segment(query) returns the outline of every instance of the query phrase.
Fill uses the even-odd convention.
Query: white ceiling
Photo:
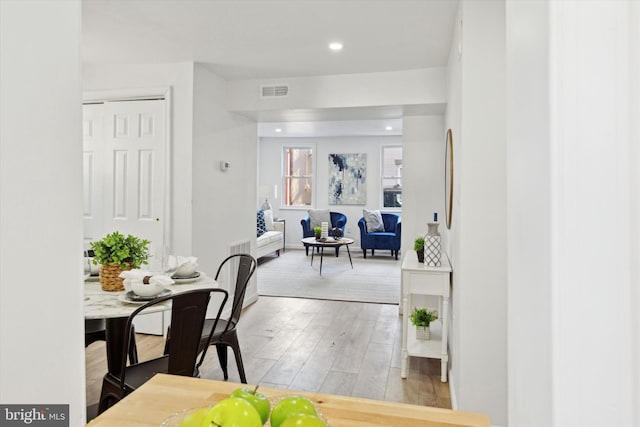
[[[224,79],[269,78],[392,71],[446,66],[458,0],[173,0],[83,0],[82,60],[91,63],[160,63],[190,61],[205,63]],[[335,52],[328,50],[329,41],[340,40],[344,45],[343,51]],[[270,118],[256,117],[259,121],[277,121],[277,117]],[[288,122],[297,114],[282,114]],[[308,112],[303,117],[319,118]]]

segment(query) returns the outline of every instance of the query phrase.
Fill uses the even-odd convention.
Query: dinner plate
[[[120,294],[117,299],[122,302],[126,303],[135,304],[144,304],[157,298],[169,295],[171,294],[171,290],[166,289],[157,295],[152,297],[145,297],[137,295],[132,291],[129,291],[124,294]]]
[[[175,284],[182,284],[191,283],[196,281],[200,278],[201,274],[200,272],[197,272],[193,274],[193,275],[185,277],[178,277],[172,276],[172,280],[173,279]]]

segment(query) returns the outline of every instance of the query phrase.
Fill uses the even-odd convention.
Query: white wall
[[[256,151],[257,127],[255,123],[232,113],[227,112],[224,106],[226,82],[201,64],[195,64],[193,112],[193,162],[186,171],[177,173],[190,173],[193,177],[193,207],[192,212],[193,234],[193,253],[197,255],[203,270],[213,275],[222,261],[228,256],[228,244],[249,240],[252,244],[252,251],[255,255],[255,230],[256,168],[257,156]],[[247,304],[258,298],[255,279],[247,292],[245,300]],[[221,160],[227,161],[232,165],[227,172],[221,172],[219,165]]]
[[[70,404],[70,426],[83,425],[85,418],[85,393],[83,331],[82,227],[81,98],[79,53],[81,13],[79,1],[54,2],[44,1],[4,1],[0,2],[0,156],[0,378],[0,401],[4,404]]]
[[[631,217],[631,203],[639,197],[640,189],[632,187],[631,170],[640,164],[630,156],[634,142],[630,137],[631,123],[639,120],[631,115],[631,81],[639,77],[630,70],[630,55],[640,47],[631,43],[630,30],[639,23],[629,20],[631,2],[551,2],[549,20],[551,80],[549,85],[551,128],[550,192],[551,240],[553,259],[551,274],[551,303],[553,390],[553,421],[556,426],[634,425],[633,410],[640,400],[640,396],[632,391],[632,375],[640,363],[640,354],[634,353],[632,343],[634,325],[632,313],[640,308],[632,303],[633,287],[632,272],[639,259],[631,259],[633,243],[631,231],[639,219]],[[587,391],[594,387],[609,392],[599,397]],[[584,374],[586,370],[598,364],[609,368]],[[614,225],[608,232],[600,232],[602,223]],[[599,337],[596,346],[590,339],[594,336]]]
[[[282,150],[284,146],[304,146],[311,145],[314,150],[314,164],[316,176],[316,185],[312,203],[315,209],[327,209],[343,213],[348,217],[344,235],[357,241],[352,246],[354,253],[359,250],[360,235],[357,223],[362,216],[363,209],[381,209],[381,191],[380,168],[381,145],[403,145],[400,136],[387,136],[349,137],[302,138],[261,138],[259,150],[259,183],[278,184],[278,200],[272,202],[275,216],[286,218],[286,247],[301,248],[302,230],[300,220],[307,216],[307,208],[281,208],[282,199],[281,166]],[[328,176],[329,170],[328,159],[329,153],[367,153],[366,205],[329,205]],[[259,206],[263,200],[257,200]],[[404,173],[408,173],[405,168]]]
[[[631,219],[630,232],[632,241],[631,254],[631,260],[640,260],[640,190],[640,140],[640,121],[631,119],[630,166],[632,176],[630,200],[631,204]],[[633,334],[633,347],[632,351],[637,361],[640,355],[640,263],[632,264],[631,281],[635,284],[632,288],[631,303],[634,308],[632,323],[635,327]],[[630,37],[629,50],[631,63],[630,76],[640,76],[640,25],[630,25]],[[630,117],[640,117],[640,80],[631,78],[630,85],[631,104],[630,109]],[[636,401],[640,400],[640,364],[635,363],[632,368],[632,378],[635,378],[632,392]],[[629,19],[630,23],[640,22],[640,2],[633,2],[630,7]],[[634,416],[633,421],[637,427],[640,423],[640,405],[634,405]]]
[[[406,256],[415,256],[413,245],[415,238],[424,236],[427,231],[427,223],[433,222],[433,213],[438,212],[439,231],[442,235],[444,227],[444,157],[445,139],[444,116],[417,116],[403,118],[403,171],[405,175],[403,193],[402,253]]]
[[[552,426],[551,327],[551,268],[552,264],[550,198],[550,157],[549,74],[541,71],[549,68],[548,2],[507,2],[506,15],[507,92],[508,174],[508,254],[508,280],[509,284],[508,305],[509,330],[508,337],[509,379],[509,426]]]
[[[171,167],[172,171],[171,184],[171,226],[173,233],[169,240],[169,244],[177,254],[188,254],[192,252],[192,181],[193,177],[191,173],[193,130],[193,81],[194,63],[176,63],[174,64],[83,64],[83,91],[105,91],[110,90],[118,92],[123,90],[165,87],[171,87]]]
[[[388,72],[275,79],[229,81],[229,90],[228,107],[230,111],[247,112],[290,109],[335,108],[431,104],[444,104],[446,100],[446,68],[431,68],[427,69]],[[289,84],[289,93],[287,97],[272,99],[261,99],[259,88],[263,85]]]
[[[458,409],[488,413],[494,425],[507,425],[507,367],[506,336],[507,330],[506,241],[506,169],[504,57],[504,1],[462,1],[461,6],[462,34],[455,34],[450,60],[449,93],[451,97],[446,122],[453,132],[454,156],[454,196],[453,225],[449,234],[451,258],[453,270],[453,331],[451,368],[452,372],[452,394]],[[456,43],[461,39],[462,49],[459,61]]]
[[[507,69],[509,218],[509,426],[610,426],[630,427],[640,425],[640,377],[638,265],[640,184],[637,171],[640,167],[638,111],[638,58],[640,46],[637,30],[640,9],[632,2],[579,2],[534,1],[507,3]],[[603,394],[592,390],[608,390]]]

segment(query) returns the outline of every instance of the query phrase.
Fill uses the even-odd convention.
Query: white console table
[[[441,360],[441,382],[447,382],[448,350],[448,327],[451,268],[448,257],[443,251],[440,267],[428,267],[423,263],[419,263],[414,253],[410,252],[405,255],[402,265],[401,300],[403,313],[401,378],[407,378],[407,370],[408,356],[435,358]],[[430,324],[431,340],[416,340],[416,328],[410,323],[409,318],[413,309],[412,300],[413,295],[430,295],[439,297],[438,319]]]

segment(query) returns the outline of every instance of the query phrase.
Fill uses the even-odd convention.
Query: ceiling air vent
[[[274,98],[287,97],[289,89],[288,85],[264,85],[260,87],[261,98]]]

